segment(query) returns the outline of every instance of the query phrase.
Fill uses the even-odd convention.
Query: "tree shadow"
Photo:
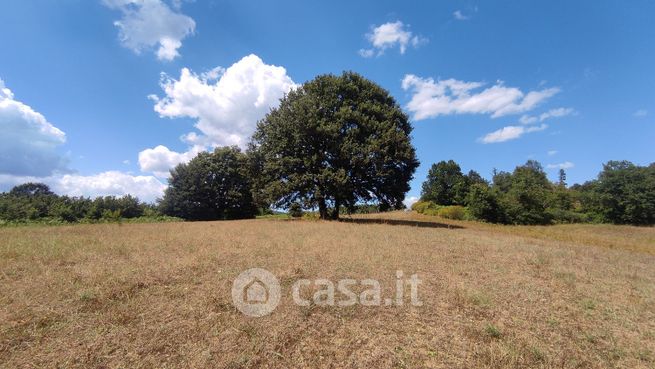
[[[402,220],[394,219],[369,218],[340,218],[339,220],[340,222],[361,224],[381,224],[401,226],[423,227],[428,228],[435,228],[458,229],[465,229],[461,226],[443,223],[427,221]]]

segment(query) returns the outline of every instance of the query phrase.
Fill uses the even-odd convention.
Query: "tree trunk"
[[[336,220],[340,219],[339,218],[340,205],[340,201],[337,199],[335,199],[335,207],[333,211],[331,219]]]
[[[319,211],[319,215],[320,219],[325,220],[329,219],[328,218],[328,212],[326,204],[325,199],[321,198],[319,200],[318,198]]]

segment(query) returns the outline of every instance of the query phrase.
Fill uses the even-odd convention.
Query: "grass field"
[[[444,228],[432,218],[406,213],[360,217],[350,222],[289,221],[272,219],[221,222],[83,225],[0,228],[0,367],[95,367],[341,368],[655,368],[655,229],[598,225],[535,227],[503,227],[470,222],[444,221]],[[232,306],[231,291],[233,279],[251,266],[265,268],[278,276],[284,292],[298,278],[356,279],[373,278],[379,280],[385,294],[390,294],[398,270],[419,275],[423,282],[418,291],[424,306],[346,307],[296,306],[287,292],[273,314],[259,318],[246,317]]]

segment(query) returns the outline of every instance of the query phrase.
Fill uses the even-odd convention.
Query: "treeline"
[[[284,209],[294,216],[301,216],[304,210],[316,211],[320,219],[338,219],[341,214],[401,209],[412,178],[419,164],[411,139],[412,127],[407,116],[389,93],[378,85],[356,73],[345,72],[340,75],[321,75],[291,91],[259,122],[245,153],[237,147],[224,147],[203,153],[171,170],[168,187],[156,206],[142,203],[134,197],[79,198],[55,195],[46,185],[33,183],[17,186],[8,193],[0,195],[0,219],[11,221],[52,219],[70,222],[124,219],[163,215],[191,220],[241,219],[271,213],[271,209]],[[563,170],[558,183],[551,183],[538,162],[530,161],[511,172],[496,172],[489,183],[474,170],[464,175],[456,162],[448,161],[433,165],[423,186],[421,201],[414,205],[416,211],[457,219],[466,218],[506,224],[540,224],[584,222],[605,222],[642,225],[655,223],[655,165],[641,167],[625,161],[607,163],[596,180],[568,188]]]
[[[421,213],[460,219],[466,218],[505,224],[541,224],[586,222],[643,225],[655,224],[655,163],[645,167],[626,161],[611,161],[606,163],[596,179],[580,185],[567,186],[565,170],[560,170],[558,182],[553,183],[549,181],[542,167],[538,162],[531,160],[509,172],[494,172],[491,183],[487,182],[475,171],[463,174],[458,164],[451,160],[438,162],[432,166],[422,187],[421,200],[413,205],[413,209]]]
[[[108,196],[95,198],[60,196],[51,191],[47,184],[37,183],[27,183],[16,186],[8,192],[0,194],[0,220],[7,222],[28,222],[32,221],[45,222],[49,221],[56,222],[83,222],[116,221],[123,219],[132,219],[144,217],[163,219],[156,205],[144,203],[129,195],[121,197]]]

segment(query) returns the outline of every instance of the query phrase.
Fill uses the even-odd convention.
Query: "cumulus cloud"
[[[531,124],[537,122],[542,122],[548,119],[554,118],[558,118],[570,115],[575,114],[575,110],[571,108],[555,108],[557,109],[552,109],[537,116],[524,115],[519,119],[520,123],[525,124]]]
[[[386,49],[398,47],[401,54],[404,54],[408,46],[417,47],[429,40],[421,36],[415,35],[409,30],[409,26],[404,24],[400,21],[389,22],[373,28],[371,32],[365,36],[371,44],[371,48],[359,50],[359,54],[364,57],[371,57],[375,55],[382,55]]]
[[[524,134],[541,131],[545,130],[548,126],[545,124],[538,126],[532,126],[528,127],[524,126],[507,126],[486,135],[480,139],[481,142],[486,144],[491,143],[498,143],[507,141],[517,139],[524,135]]]
[[[557,154],[559,152],[556,150],[549,150],[547,153],[548,156],[553,156]]]
[[[135,176],[125,173],[117,171],[109,171],[89,176],[70,174],[50,179],[45,181],[50,183],[55,192],[71,196],[122,196],[128,194],[135,196],[144,201],[150,202],[163,195],[166,186],[153,176]]]
[[[574,167],[574,163],[567,161],[566,161],[562,163],[552,164],[548,164],[546,167],[549,169],[569,169]]]
[[[170,170],[179,164],[188,162],[200,152],[205,150],[205,148],[201,146],[194,146],[189,150],[183,153],[176,152],[171,150],[167,147],[162,145],[159,145],[154,148],[141,151],[138,156],[140,168],[143,172],[151,172],[159,177],[167,177]]]
[[[123,17],[113,23],[119,30],[119,35],[122,45],[138,54],[147,49],[152,49],[158,46],[156,53],[159,60],[169,61],[179,56],[178,50],[182,45],[182,40],[195,31],[195,23],[193,19],[178,12],[180,2],[174,2],[174,10],[161,0],[103,0],[104,4],[110,8],[120,10]]]
[[[0,174],[0,190],[6,191],[16,185],[29,182],[39,182],[48,184],[54,192],[61,195],[93,197],[102,196],[119,196],[130,195],[138,197],[141,201],[152,202],[163,196],[166,185],[153,176],[136,176],[118,171],[108,171],[92,175],[69,174],[44,177],[7,175]]]
[[[43,115],[24,103],[15,99],[12,91],[6,87],[2,79],[0,79],[0,174],[23,176],[45,176],[66,170],[67,160],[57,152],[57,148],[66,142],[66,134],[49,122]]]
[[[187,117],[197,119],[195,126],[204,136],[192,134],[186,136],[185,141],[195,144],[205,144],[213,146],[234,145],[245,147],[248,139],[255,129],[257,121],[263,118],[268,111],[279,104],[279,100],[296,85],[286,72],[285,68],[266,64],[256,55],[248,55],[225,70],[218,68],[208,73],[197,75],[186,68],[182,69],[180,79],[176,79],[163,75],[161,86],[165,94],[163,98],[151,96],[155,103],[154,109],[162,117],[174,118]]]
[[[530,111],[546,100],[559,92],[559,88],[550,88],[538,91],[522,92],[519,88],[505,86],[501,80],[491,87],[480,90],[485,84],[481,82],[468,82],[452,79],[435,81],[431,78],[423,78],[410,74],[405,76],[402,82],[402,88],[406,91],[411,91],[412,95],[411,99],[407,106],[408,110],[412,112],[415,120],[430,119],[441,115],[458,114],[489,114],[493,118]]]
[[[257,55],[248,55],[226,69],[218,67],[199,75],[184,67],[178,80],[164,74],[160,85],[166,96],[149,96],[155,103],[154,109],[161,117],[176,118],[190,117],[196,120],[195,127],[202,133],[190,132],[182,137],[182,141],[191,147],[183,153],[173,151],[164,146],[159,146],[142,151],[139,155],[139,162],[142,171],[154,173],[159,176],[166,176],[169,169],[180,163],[188,161],[199,152],[219,146],[235,145],[245,148],[258,122],[273,108],[278,106],[280,98],[297,86],[283,67],[265,64]]]
[[[15,99],[13,93],[0,78],[0,190],[5,191],[16,185],[28,182],[42,182],[47,184],[58,194],[76,196],[134,195],[145,201],[153,201],[162,195],[166,186],[153,176],[133,176],[129,174],[115,171],[110,171],[88,176],[73,174],[67,167],[67,161],[55,150],[66,142],[66,134],[47,121],[45,117],[27,105]]]

